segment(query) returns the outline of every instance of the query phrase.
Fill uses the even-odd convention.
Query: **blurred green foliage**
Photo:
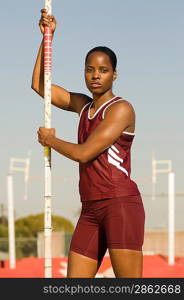
[[[37,232],[44,232],[44,214],[30,215],[26,217],[20,218],[15,221],[15,226],[16,248],[16,256],[18,259],[23,257],[36,256],[37,254]],[[52,216],[52,225],[53,231],[64,231],[65,233],[70,235],[74,231],[74,226],[71,221],[63,217],[57,216]],[[0,219],[0,251],[4,252],[8,252],[8,225],[7,218],[3,216],[3,219]]]

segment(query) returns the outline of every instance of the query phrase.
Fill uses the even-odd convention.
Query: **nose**
[[[93,72],[92,77],[94,79],[99,79],[100,78],[100,74],[99,74],[98,70],[97,70]]]

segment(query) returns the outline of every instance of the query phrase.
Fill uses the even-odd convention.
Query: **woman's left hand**
[[[56,131],[55,133],[55,128],[50,128],[50,129],[43,127],[39,127],[39,130],[37,131],[38,135],[38,142],[43,146],[48,146],[48,144],[47,143],[50,137],[55,137]]]

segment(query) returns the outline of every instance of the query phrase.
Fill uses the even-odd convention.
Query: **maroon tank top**
[[[140,193],[136,183],[130,179],[131,167],[131,147],[135,134],[136,133],[130,133],[123,131],[120,137],[108,148],[93,160],[86,163],[79,163],[79,190],[81,201],[95,200],[107,198],[111,198],[123,196],[139,195]],[[78,143],[81,144],[85,142],[88,137],[103,119],[104,115],[106,109],[115,102],[124,100],[119,97],[114,97],[99,107],[92,118],[90,118],[90,109],[93,102],[90,102],[85,105],[81,111],[78,130]]]

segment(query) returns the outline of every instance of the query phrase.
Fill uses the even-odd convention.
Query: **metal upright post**
[[[16,171],[24,172],[24,179],[26,184],[28,181],[30,158],[25,159],[19,158],[10,158],[10,162],[9,173],[7,176],[7,188],[8,208],[8,223],[9,243],[9,254],[10,268],[14,269],[16,266],[16,255],[15,236],[15,228],[14,203],[13,182],[13,172]],[[20,166],[14,166],[15,163],[22,163],[25,165],[24,167]],[[24,194],[24,199],[27,198],[27,188],[26,190],[26,194]]]
[[[16,256],[15,241],[15,237],[14,218],[14,208],[13,189],[13,180],[12,175],[10,172],[7,176],[7,186],[8,204],[8,223],[9,249],[9,263],[10,269],[15,269],[16,267]]]
[[[153,152],[152,154],[152,200],[155,200],[155,194],[156,188],[155,190],[156,184],[156,162],[155,157]]]
[[[169,265],[174,265],[175,261],[175,229],[174,231],[175,226],[174,222],[175,218],[175,180],[175,176],[174,172],[170,172],[169,174],[168,172],[168,183],[169,181],[168,188],[169,203],[168,208],[168,261]]]
[[[172,170],[172,164],[171,160],[156,160],[152,155],[152,199],[155,200],[155,189],[156,177],[157,173],[167,173],[168,175],[168,263],[169,265],[173,265],[175,260],[175,237],[174,239],[175,233],[174,215],[175,213],[175,175],[173,171]],[[157,168],[157,165],[167,165],[167,168],[160,168],[162,169]]]

